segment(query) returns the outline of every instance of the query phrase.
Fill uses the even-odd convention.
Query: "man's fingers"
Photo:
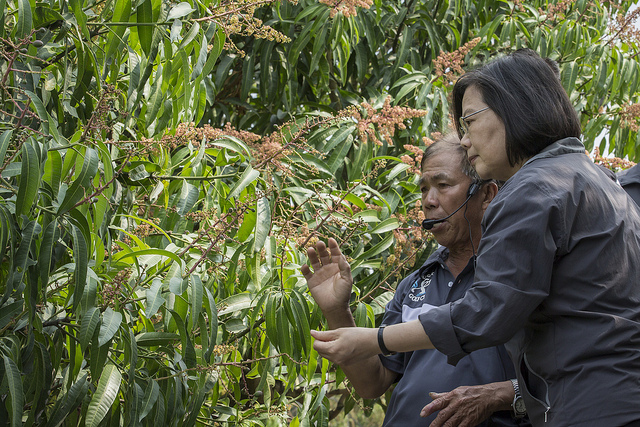
[[[310,246],[307,250],[308,259],[311,266],[315,270],[321,267],[320,259],[319,258],[316,249]]]
[[[324,242],[321,241],[316,244],[316,249],[323,265],[325,265],[331,262],[331,254],[324,243]]]
[[[428,394],[434,400],[423,408],[420,414],[421,417],[427,417],[436,412],[446,407],[446,400],[440,396],[444,395],[441,393],[436,393],[432,392]]]
[[[313,274],[308,265],[307,266],[306,264],[301,266],[301,272],[306,280],[310,280],[313,275]]]

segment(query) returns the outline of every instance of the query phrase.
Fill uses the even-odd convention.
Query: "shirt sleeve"
[[[564,234],[559,205],[547,188],[520,181],[500,191],[485,213],[483,221],[483,235],[479,248],[474,283],[462,299],[442,306],[419,316],[423,328],[436,348],[447,355],[449,363],[454,365],[463,357],[472,351],[505,343],[513,337],[518,330],[522,329],[537,306],[549,295],[552,271],[559,242]]]

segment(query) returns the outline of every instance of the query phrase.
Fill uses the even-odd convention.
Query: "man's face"
[[[420,182],[422,197],[422,208],[427,219],[438,219],[443,218],[455,211],[466,199],[468,189],[472,180],[461,171],[459,154],[444,150],[434,155],[425,161]],[[434,226],[431,230],[438,243],[448,248],[452,251],[458,247],[463,248],[469,248],[469,224],[465,218],[465,206],[457,212],[457,213],[447,220]],[[475,236],[479,232],[482,215],[481,198],[477,193],[468,203],[466,207],[466,216],[470,223]]]

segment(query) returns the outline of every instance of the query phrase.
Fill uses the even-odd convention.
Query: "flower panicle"
[[[434,61],[435,74],[439,77],[443,77],[446,78],[449,84],[454,83],[458,76],[464,74],[463,65],[467,54],[481,42],[481,37],[476,37],[454,51],[452,52],[441,52]]]

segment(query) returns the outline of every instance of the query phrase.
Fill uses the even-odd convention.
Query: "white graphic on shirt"
[[[434,272],[430,273],[421,281],[419,276],[411,286],[408,296],[412,301],[417,302],[425,300],[427,286],[428,287],[430,285],[432,276]]]

